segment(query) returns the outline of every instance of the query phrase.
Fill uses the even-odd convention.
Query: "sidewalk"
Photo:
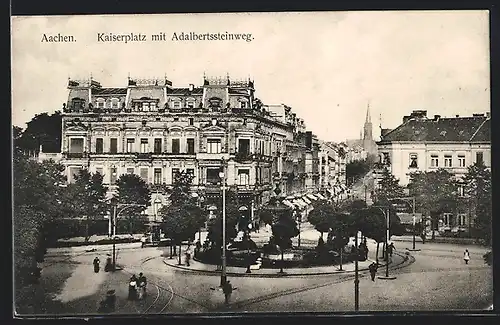
[[[58,256],[61,254],[80,254],[96,252],[104,252],[108,251],[111,252],[113,248],[113,244],[101,245],[91,245],[85,246],[71,247],[57,248],[49,248],[47,251],[46,257],[51,257]],[[115,249],[119,250],[128,249],[136,249],[141,248],[141,242],[137,243],[127,243],[115,244]]]

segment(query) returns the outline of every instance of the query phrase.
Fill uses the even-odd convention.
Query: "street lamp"
[[[112,259],[113,257],[112,264],[112,270],[115,271],[116,269],[116,243],[115,239],[116,235],[116,222],[119,215],[121,213],[127,209],[131,207],[146,207],[146,205],[140,204],[117,204],[114,206],[113,213],[113,238]],[[118,211],[116,211],[120,208],[122,208]]]
[[[221,177],[222,185],[222,235],[223,239],[222,240],[223,244],[222,251],[222,266],[221,279],[220,286],[223,287],[226,283],[227,279],[226,272],[226,181],[225,164],[225,160],[223,156],[221,159],[222,170],[219,174],[220,179]]]
[[[387,259],[386,262],[386,272],[385,276],[379,276],[378,279],[393,280],[397,278],[394,276],[389,277],[389,266],[388,247],[388,243],[390,235],[390,217],[389,208],[384,206],[373,206],[371,207],[378,208],[383,213],[386,220],[386,230],[385,247],[386,245],[385,251],[385,255]]]

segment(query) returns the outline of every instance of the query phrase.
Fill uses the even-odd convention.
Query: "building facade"
[[[76,173],[83,168],[103,174],[105,184],[109,186],[111,195],[116,188],[115,183],[122,174],[136,174],[150,184],[152,192],[152,203],[146,212],[151,218],[155,215],[157,207],[153,208],[153,202],[161,205],[166,204],[166,189],[171,186],[176,172],[185,171],[194,175],[193,191],[208,204],[221,197],[220,172],[224,171],[228,187],[237,192],[240,202],[254,206],[265,204],[278,186],[284,195],[305,193],[316,189],[314,179],[317,172],[317,150],[311,132],[306,132],[304,121],[296,116],[289,107],[282,105],[282,114],[275,114],[275,107],[281,105],[265,106],[255,96],[254,81],[234,81],[227,78],[204,78],[202,86],[173,87],[170,80],[129,80],[126,88],[104,88],[96,81],[68,81],[69,99],[63,106],[61,162],[65,165],[68,181],[72,182]]]
[[[319,183],[319,187],[321,191],[326,192],[325,194],[330,197],[337,197],[342,195],[347,190],[346,181],[346,170],[347,156],[344,147],[338,144],[327,142],[321,142],[319,154],[319,168],[320,172]]]
[[[383,129],[381,140],[377,143],[379,153],[378,176],[383,168],[388,168],[395,177],[399,179],[401,185],[408,185],[410,178],[410,173],[419,171],[424,172],[434,171],[443,167],[458,179],[465,175],[469,166],[479,161],[483,162],[485,166],[491,168],[491,139],[490,118],[489,114],[475,114],[469,117],[462,117],[458,116],[447,118],[437,115],[428,119],[426,111],[418,110],[403,118],[403,123],[393,130]],[[471,222],[466,211],[445,213],[441,221],[443,227],[456,226],[467,227]]]

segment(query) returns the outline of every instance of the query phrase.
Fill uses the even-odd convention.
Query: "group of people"
[[[142,271],[137,278],[135,274],[130,278],[129,284],[128,297],[129,300],[141,300],[146,294],[147,278],[143,275]]]
[[[95,257],[93,261],[93,268],[95,273],[99,273],[100,269],[100,261],[99,257]],[[105,267],[104,269],[106,273],[107,272],[111,271],[113,267],[113,265],[111,257],[107,257]]]

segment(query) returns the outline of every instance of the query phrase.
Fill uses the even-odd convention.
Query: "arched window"
[[[247,98],[242,97],[238,99],[239,104],[240,108],[245,109],[250,107],[249,104],[249,102]]]
[[[187,98],[186,101],[186,107],[189,108],[194,108],[195,106],[195,99],[193,98]]]
[[[181,99],[179,98],[173,98],[169,101],[171,102],[171,107],[174,108],[178,109],[182,107],[181,104]]]
[[[105,100],[102,98],[98,98],[96,99],[97,107],[98,108],[102,109],[105,108]]]
[[[112,98],[111,101],[111,108],[114,109],[118,109],[119,107],[119,99],[117,98]]]

